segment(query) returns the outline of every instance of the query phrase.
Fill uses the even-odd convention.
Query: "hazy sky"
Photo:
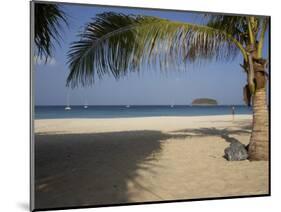
[[[190,65],[186,71],[179,71],[171,70],[164,73],[159,71],[157,68],[149,70],[144,70],[139,74],[135,74],[131,73],[124,78],[117,81],[112,77],[108,77],[96,82],[91,88],[80,88],[70,89],[65,86],[68,73],[67,60],[66,56],[71,42],[77,40],[77,33],[81,31],[86,23],[97,14],[107,11],[121,12],[127,14],[135,14],[156,16],[173,20],[192,22],[200,22],[201,20],[197,15],[187,12],[178,12],[132,9],[123,9],[117,8],[75,5],[63,5],[63,9],[69,16],[70,27],[64,29],[61,46],[55,45],[54,57],[46,64],[38,62],[35,66],[34,74],[35,100],[35,105],[65,105],[68,92],[70,96],[70,104],[75,105],[84,104],[86,100],[89,105],[127,105],[125,104],[137,105],[191,104],[192,99],[206,97],[216,99],[221,104],[243,104],[243,87],[246,83],[246,76],[239,65],[242,61],[241,55],[231,62],[213,62],[198,66]],[[268,45],[267,43],[264,48],[264,52],[267,53]],[[266,44],[269,39],[266,36]]]

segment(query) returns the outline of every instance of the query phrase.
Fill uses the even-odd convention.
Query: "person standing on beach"
[[[235,111],[235,107],[233,105],[232,107],[232,119],[234,120]]]

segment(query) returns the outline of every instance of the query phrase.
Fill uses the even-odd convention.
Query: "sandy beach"
[[[36,208],[65,207],[138,202],[185,199],[263,194],[268,194],[268,162],[262,161],[251,162],[247,160],[230,162],[223,158],[225,148],[229,145],[229,141],[234,138],[247,145],[249,141],[252,121],[250,115],[236,115],[234,121],[230,115],[221,115],[219,116],[185,117],[155,117],[133,118],[83,119],[49,119],[35,120],[35,176]]]

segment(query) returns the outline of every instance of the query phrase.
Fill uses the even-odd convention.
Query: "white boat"
[[[65,109],[66,110],[71,110],[71,107],[70,106],[66,106]]]
[[[175,107],[173,106],[175,105],[170,105],[171,108]]]
[[[69,101],[69,92],[67,95],[67,104],[65,108],[65,110],[71,110],[71,109]]]
[[[130,108],[130,105],[126,105],[126,108]]]
[[[87,97],[85,94],[84,108],[85,109],[89,108],[88,107],[88,104]]]

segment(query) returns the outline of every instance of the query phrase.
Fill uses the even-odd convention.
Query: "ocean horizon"
[[[217,106],[210,105],[206,106],[200,105],[195,106],[187,105],[86,105],[89,107],[84,109],[84,105],[72,105],[70,110],[65,110],[65,105],[54,105],[50,106],[35,106],[34,115],[34,119],[58,119],[81,118],[107,118],[146,117],[169,116],[199,116],[222,115],[232,115],[232,106],[236,107],[235,108],[235,114],[252,114],[252,108],[247,106],[241,105],[215,105]]]

